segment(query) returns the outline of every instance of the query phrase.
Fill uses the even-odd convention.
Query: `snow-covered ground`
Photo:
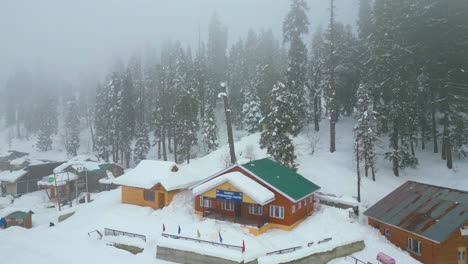
[[[168,263],[155,258],[156,245],[163,242],[160,234],[164,223],[167,233],[176,234],[179,224],[181,228],[181,235],[196,238],[198,229],[203,240],[218,241],[219,232],[223,238],[223,243],[241,246],[244,239],[246,247],[244,258],[263,256],[267,252],[297,246],[303,246],[330,237],[334,238],[329,242],[310,247],[310,252],[315,252],[363,239],[366,245],[364,250],[352,255],[362,260],[375,263],[375,256],[381,251],[396,258],[398,263],[419,263],[391,244],[375,230],[367,225],[364,217],[353,223],[348,217],[348,211],[319,205],[314,214],[290,232],[278,230],[271,230],[257,237],[252,236],[246,229],[236,224],[208,219],[204,219],[193,213],[193,196],[187,191],[176,196],[170,206],[160,210],[130,205],[120,204],[120,189],[93,196],[95,202],[74,207],[66,210],[76,210],[76,214],[67,220],[52,227],[48,227],[48,222],[55,222],[59,213],[56,209],[47,208],[48,204],[45,192],[37,192],[23,196],[10,205],[7,199],[2,199],[1,206],[30,207],[34,212],[32,229],[10,228],[0,231],[0,241],[9,241],[0,247],[0,262],[5,259],[15,259],[15,263],[30,263],[31,259],[38,263],[96,263],[100,262],[125,263],[133,262],[144,263]],[[348,202],[356,193],[356,181],[353,157],[353,138],[352,129],[355,122],[351,119],[341,119],[337,126],[337,151],[331,155],[328,150],[328,128],[326,122],[322,122],[321,132],[315,134],[306,129],[295,141],[300,173],[321,187],[321,192],[335,194]],[[419,168],[403,170],[400,177],[393,176],[390,162],[379,159],[376,183],[364,177],[362,183],[362,195],[361,212],[407,180],[412,180],[460,189],[468,191],[468,182],[465,178],[468,165],[467,160],[455,160],[455,169],[448,170],[438,155],[430,153],[430,149],[416,153],[420,162]],[[88,236],[88,232],[95,230],[102,231],[104,227],[146,235],[147,239],[143,253],[136,255],[106,245],[105,241]],[[180,165],[196,171],[204,171],[207,177],[226,166],[224,159],[227,152],[227,146],[224,146],[204,157],[192,160],[189,165]],[[241,138],[236,144],[237,159],[250,158],[258,159],[266,156],[265,151],[258,148],[259,133]],[[223,248],[198,244],[199,252],[223,254]],[[352,263],[349,258],[333,260],[333,264]],[[389,142],[380,142],[379,152],[384,152]],[[267,259],[271,263],[280,258]],[[312,155],[311,144],[315,147]]]

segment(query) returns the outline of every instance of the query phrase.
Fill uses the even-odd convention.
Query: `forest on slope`
[[[215,111],[219,93],[227,91],[235,129],[257,133],[263,127],[259,144],[277,161],[294,169],[298,166],[292,139],[309,125],[319,132],[321,120],[328,119],[330,123],[330,152],[336,151],[335,136],[341,132],[334,126],[344,116],[356,117],[355,138],[355,156],[366,173],[374,174],[376,156],[375,141],[388,139],[389,151],[384,154],[392,165],[394,174],[398,176],[401,169],[418,165],[418,151],[431,151],[445,161],[448,169],[452,168],[454,158],[463,159],[468,155],[468,12],[468,2],[463,0],[444,1],[440,0],[360,0],[357,28],[337,22],[334,11],[334,1],[330,0],[330,20],[328,25],[309,34],[308,6],[306,0],[292,0],[288,14],[284,19],[282,36],[275,36],[271,30],[250,31],[228,48],[227,30],[218,14],[212,15],[206,42],[200,39],[197,47],[183,46],[179,41],[164,41],[158,56],[144,57],[136,55],[126,62],[119,63],[97,84],[90,81],[78,89],[63,89],[63,85],[52,76],[18,72],[10,78],[2,92],[1,103],[4,107],[0,113],[10,131],[8,138],[38,139],[35,147],[42,151],[53,149],[52,138],[58,131],[59,122],[63,122],[65,133],[64,147],[70,156],[76,155],[80,145],[80,131],[86,128],[92,140],[92,150],[101,158],[126,165],[146,158],[151,145],[156,147],[158,159],[170,159],[182,163],[217,149],[220,143]],[[197,153],[195,146],[203,146],[203,153]],[[227,83],[226,89],[220,83]]]

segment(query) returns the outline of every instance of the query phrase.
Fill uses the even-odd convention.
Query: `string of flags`
[[[219,230],[218,235],[219,239],[219,243],[223,244],[223,236],[222,238],[221,233]],[[242,242],[242,253],[244,253],[246,248],[244,239]],[[197,229],[197,238],[199,239],[201,237],[201,233],[199,229]],[[177,232],[180,237],[181,231],[181,227],[182,226],[178,225],[178,230]],[[164,223],[162,226],[162,231],[164,232],[166,231],[166,227]]]

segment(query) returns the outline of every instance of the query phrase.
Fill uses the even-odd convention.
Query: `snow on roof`
[[[168,161],[152,160],[143,160],[133,169],[128,171],[121,176],[112,180],[113,184],[149,189],[151,188],[159,183],[168,191],[186,188],[200,181],[207,176],[202,172],[197,172],[192,169],[188,170],[184,167],[178,168],[177,172],[172,171],[176,163]]]
[[[76,174],[69,172],[62,172],[52,175],[43,177],[40,181],[36,183],[40,186],[60,186],[65,185],[68,181],[72,181],[78,179],[78,177]]]
[[[198,186],[193,189],[193,195],[199,195],[209,190],[226,182],[228,182],[234,186],[241,190],[247,195],[263,206],[264,205],[270,202],[275,199],[274,193],[269,190],[250,178],[239,172],[231,172],[217,177]]]
[[[0,218],[3,218],[13,213],[18,211],[27,213],[31,211],[29,208],[11,207],[5,207],[7,208],[0,209]]]
[[[98,180],[99,183],[104,184],[112,184],[114,179],[115,179],[115,177],[112,172],[108,171],[106,171],[107,178],[106,176],[106,178],[102,178]]]
[[[27,173],[27,171],[23,170],[18,170],[16,171],[1,171],[0,174],[0,181],[2,181],[12,183],[16,182],[18,179]]]
[[[99,165],[102,163],[93,155],[79,155],[75,157],[74,157],[68,161],[62,164],[54,169],[54,173],[58,173],[61,172],[67,168],[71,166],[75,169],[78,170],[84,168],[88,171],[92,171],[100,169]]]
[[[161,182],[165,178],[169,177],[177,172],[172,172],[172,169],[177,165],[173,162],[154,160],[142,160],[135,168],[129,171],[122,175],[118,178],[113,181],[115,184],[135,187],[144,188],[148,189]]]
[[[27,160],[27,158],[25,157],[21,157],[16,159],[15,159],[11,161],[10,160],[10,165],[16,166],[20,166],[24,164]]]

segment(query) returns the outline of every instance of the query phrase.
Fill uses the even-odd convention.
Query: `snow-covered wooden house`
[[[174,162],[154,160],[142,160],[134,169],[130,170],[120,177],[113,180],[113,183],[122,186],[122,203],[143,206],[147,206],[156,209],[164,207],[170,204],[174,195],[199,181],[197,175],[183,172]]]
[[[29,165],[21,169],[14,171],[0,171],[0,192],[6,194],[14,195],[15,196],[24,194],[39,190],[38,188],[37,182],[45,176],[52,174],[54,169],[64,162],[55,162],[33,161],[29,161]]]
[[[290,230],[300,223],[303,219],[314,212],[314,192],[321,188],[309,180],[290,169],[267,158],[242,164],[236,164],[211,176],[190,188],[195,196],[195,212],[206,217],[235,222],[245,225],[253,235],[257,235],[273,228],[277,228],[285,230]]]
[[[426,264],[467,264],[466,252],[468,247],[468,233],[466,229],[468,225],[468,192],[410,181],[409,180],[363,213],[368,217],[368,223],[377,229],[390,241],[400,248],[409,252],[411,256]]]

